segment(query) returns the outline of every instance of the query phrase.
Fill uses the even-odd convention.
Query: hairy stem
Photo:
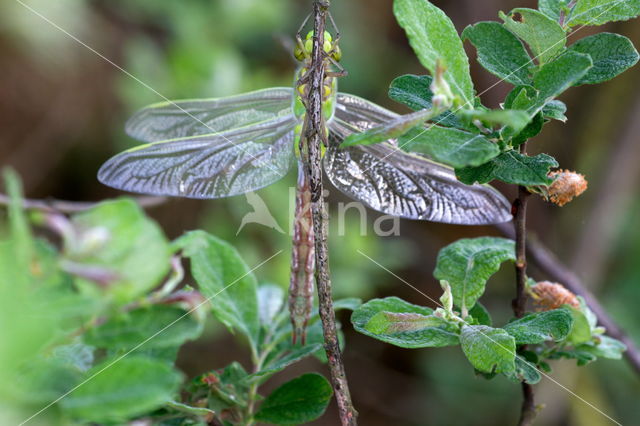
[[[324,343],[333,388],[342,425],[356,425],[357,413],[353,407],[339,344],[335,316],[333,308],[327,241],[327,214],[322,196],[323,190],[321,160],[321,144],[326,138],[324,121],[322,115],[322,95],[325,72],[323,44],[327,13],[329,5],[328,1],[315,0],[313,5],[314,31],[312,55],[312,62],[310,68],[310,87],[306,118],[306,130],[303,136],[309,155],[307,164],[310,180],[313,222],[315,237],[316,266],[315,273],[318,294],[319,312],[323,327]]]
[[[527,267],[526,250],[526,214],[527,202],[530,194],[526,187],[518,186],[518,197],[514,204],[515,210],[514,225],[515,223],[516,259],[515,267],[516,277],[516,297],[512,302],[513,312],[517,318],[524,316],[526,309],[527,295],[526,291],[527,277],[526,271]],[[524,426],[532,424],[536,414],[534,398],[534,391],[531,385],[523,381],[521,384],[523,395],[519,425]],[[526,142],[520,146],[520,152],[526,155]]]

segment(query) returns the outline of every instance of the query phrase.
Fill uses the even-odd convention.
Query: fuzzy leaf
[[[499,269],[501,264],[507,260],[515,260],[514,241],[502,238],[481,237],[473,239],[461,239],[441,249],[437,259],[434,275],[436,279],[448,281],[452,289],[454,304],[463,309],[469,309],[474,306],[476,302],[484,292],[486,281]]]
[[[433,106],[432,102],[433,94],[430,87],[433,80],[431,76],[426,75],[422,76],[412,75],[408,74],[395,78],[392,82],[389,88],[388,95],[391,99],[403,104],[415,111],[423,109],[431,109]],[[462,123],[457,118],[451,111],[446,111],[430,121],[436,124],[451,127],[462,127]]]
[[[501,12],[499,15],[504,22],[505,27],[527,43],[531,50],[536,60],[542,65],[550,61],[562,51],[566,42],[566,36],[564,31],[558,23],[542,13],[536,10],[524,8],[516,8],[511,11],[508,16]]]
[[[565,115],[567,108],[565,104],[561,101],[557,100],[552,100],[545,105],[542,109],[543,118],[554,119],[562,122],[566,122],[567,118]]]
[[[567,306],[572,315],[573,319],[573,324],[569,336],[567,337],[567,341],[576,344],[584,343],[590,341],[592,336],[592,327],[587,316],[579,309],[573,307]]]
[[[101,228],[107,236],[106,242],[81,259],[82,264],[101,268],[113,272],[115,280],[107,289],[122,303],[128,302],[156,286],[169,270],[170,264],[170,249],[167,241],[158,224],[146,217],[139,205],[129,198],[101,203],[94,207],[73,217],[73,223],[80,229],[86,230]]]
[[[67,415],[90,422],[102,423],[115,422],[122,422],[141,414],[150,412],[170,400],[179,387],[181,380],[181,375],[166,363],[143,357],[129,356],[118,360],[109,358],[93,368],[86,373],[86,378],[93,377],[59,402],[61,406]]]
[[[613,338],[603,335],[597,337],[598,342],[590,342],[586,344],[578,345],[575,350],[589,353],[597,357],[612,359],[621,359],[623,352],[627,349],[625,344]]]
[[[535,344],[542,343],[546,341],[562,341],[567,337],[571,330],[573,319],[571,313],[565,309],[558,309],[554,310],[529,314],[508,324],[503,328],[515,338],[516,344]]]
[[[476,48],[478,62],[487,70],[501,79],[516,85],[530,84],[531,80],[529,73],[529,68],[534,66],[525,48],[517,37],[498,22],[480,22],[466,28],[462,34],[463,40],[469,40]]]
[[[430,308],[414,305],[395,297],[389,297],[384,299],[373,299],[364,304],[354,311],[351,317],[352,324],[357,331],[374,338],[397,346],[406,348],[439,347],[458,344],[457,328],[446,321],[433,316]]]
[[[466,325],[462,327],[460,338],[461,347],[467,358],[476,370],[486,373],[509,373],[515,371],[515,339],[504,330],[481,325]]]
[[[508,183],[526,186],[543,185],[548,185],[553,181],[547,175],[550,168],[559,166],[557,162],[554,158],[544,154],[539,154],[533,157],[520,154],[514,150],[510,150],[501,154],[487,163],[477,167],[460,169],[456,170],[456,174],[459,180],[465,184],[482,183],[486,183],[496,179]]]
[[[281,311],[284,304],[284,292],[280,286],[273,284],[263,284],[258,289],[258,308],[260,321],[263,327],[269,329],[274,326],[273,321],[277,314]]]
[[[533,115],[540,111],[549,102],[569,88],[579,82],[588,71],[592,67],[593,63],[589,55],[568,51],[553,61],[544,65],[534,77],[534,86],[539,92],[536,100],[528,109],[529,113]]]
[[[154,305],[148,307],[138,308],[128,314],[112,318],[103,324],[92,329],[84,335],[84,341],[88,344],[100,348],[120,350],[127,350],[132,349],[144,342],[142,349],[178,347],[188,340],[194,340],[201,334],[203,325],[194,314],[188,314],[185,310],[178,307],[165,305]]]
[[[575,26],[579,25],[594,26],[602,25],[614,21],[622,21],[630,19],[640,15],[640,1],[636,0],[580,0],[573,9],[567,22],[567,26]]]
[[[590,56],[593,62],[593,66],[576,84],[597,84],[612,79],[637,63],[639,58],[638,53],[630,40],[626,37],[618,34],[606,33],[601,33],[586,37],[578,41],[569,47],[569,51],[587,54]]]
[[[226,242],[202,231],[194,231],[186,234],[175,242],[176,246],[181,247],[184,255],[191,260],[191,270],[201,292],[210,302],[214,315],[232,331],[237,330],[247,336],[253,344],[257,345],[259,330],[259,320],[256,278],[242,259],[236,249]]]
[[[290,351],[274,361],[270,363],[263,369],[248,376],[247,380],[253,380],[260,377],[269,376],[284,369],[289,366],[323,349],[322,344],[318,343],[308,344],[301,347],[295,347]]]
[[[453,24],[444,12],[426,0],[395,0],[393,6],[394,13],[399,24],[406,32],[411,46],[422,64],[435,76],[436,64],[439,60],[445,68],[444,78],[451,88],[452,92],[460,97],[464,106],[470,109],[474,104],[474,91],[469,70],[469,63],[461,41]]]
[[[479,302],[475,302],[477,303],[469,310],[469,314],[481,325],[492,326],[492,319],[490,314],[486,308]]]
[[[374,127],[360,133],[354,133],[345,138],[341,145],[343,147],[358,145],[370,145],[397,138],[407,133],[410,129],[423,123],[435,115],[433,110],[430,109],[426,110],[421,110],[408,114],[399,116],[386,122],[382,125]]]
[[[526,360],[520,356],[516,356],[515,361],[515,370],[505,375],[516,382],[520,382],[524,381],[529,384],[534,384],[538,383],[541,379],[541,375],[540,373],[534,364]]]
[[[455,129],[429,125],[425,127],[414,128],[399,139],[398,144],[403,150],[421,153],[434,160],[458,168],[483,164],[498,155],[500,151],[497,145],[481,135]]]
[[[572,0],[539,0],[538,5],[538,9],[543,13],[554,21],[558,21],[560,16],[560,11],[567,8],[566,7],[570,2]]]
[[[329,403],[333,393],[330,383],[321,375],[314,373],[307,373],[282,385],[275,390],[264,400],[255,416],[257,421],[278,424],[298,424],[311,422],[321,416]]]

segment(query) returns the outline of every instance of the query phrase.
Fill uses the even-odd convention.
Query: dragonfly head
[[[306,35],[305,39],[300,41],[294,50],[294,56],[301,62],[311,58],[312,52],[314,31],[312,30]],[[341,57],[341,51],[336,40],[335,42],[329,31],[324,31],[324,38],[323,51],[336,61],[340,61]]]

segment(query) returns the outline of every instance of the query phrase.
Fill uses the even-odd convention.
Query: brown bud
[[[563,305],[567,304],[576,308],[579,308],[580,304],[575,294],[565,288],[565,287],[558,283],[553,283],[546,281],[542,281],[529,288],[529,293],[533,300],[535,308],[540,311],[545,311],[559,308]]]
[[[557,170],[549,173],[548,177],[555,179],[553,183],[548,188],[548,198],[551,202],[560,206],[563,206],[570,201],[584,192],[587,188],[588,183],[583,175],[569,170]]]

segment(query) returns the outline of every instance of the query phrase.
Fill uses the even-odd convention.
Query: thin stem
[[[339,346],[335,316],[333,306],[327,243],[327,214],[322,196],[323,192],[321,160],[321,144],[326,139],[325,128],[322,112],[322,104],[325,73],[325,65],[323,48],[327,14],[329,5],[329,1],[315,0],[313,5],[314,27],[312,58],[310,69],[310,87],[306,118],[306,131],[303,136],[309,160],[305,165],[308,169],[310,177],[311,201],[315,239],[316,265],[315,274],[319,304],[319,314],[322,322],[325,348],[332,384],[338,407],[339,415],[342,425],[356,425],[357,414],[352,403],[341,352]]]
[[[518,186],[518,197],[514,203],[515,213],[514,221],[515,227],[516,263],[515,265],[516,279],[516,297],[512,302],[513,312],[517,318],[524,316],[526,310],[527,294],[526,290],[527,278],[526,271],[527,267],[526,250],[526,213],[527,203],[530,193],[524,186]],[[534,398],[534,391],[532,386],[524,381],[522,381],[523,402],[522,402],[519,426],[526,426],[532,424],[536,414]],[[526,155],[526,142],[520,145],[520,152]]]

